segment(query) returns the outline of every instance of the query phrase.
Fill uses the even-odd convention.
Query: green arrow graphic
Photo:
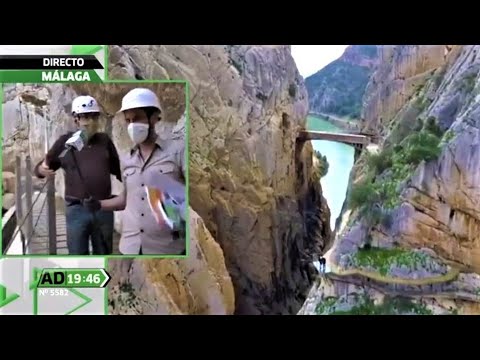
[[[85,295],[74,289],[67,289],[71,292],[83,299],[85,302],[79,305],[73,309],[64,314],[66,315],[69,315],[76,311],[85,306],[93,300]]]
[[[43,270],[38,268],[33,268],[32,277],[32,281],[30,282],[29,289],[34,291],[33,308],[34,315],[38,315],[38,288],[37,286]],[[90,303],[90,302],[94,300],[76,290],[77,289],[68,289],[68,290],[79,297],[84,300],[84,302],[64,314],[69,315]]]
[[[5,286],[1,285],[0,286],[0,308],[5,306],[19,298],[20,296],[19,294],[13,293],[8,296],[7,295],[7,290]]]
[[[32,280],[29,285],[29,290],[33,290],[33,315],[38,315],[38,293],[37,284],[39,280],[40,276],[43,270],[35,267],[32,271]]]
[[[99,51],[102,50],[103,46],[101,45],[72,45],[72,47],[70,53],[72,55],[93,55]]]
[[[29,290],[32,290],[37,288],[37,284],[40,278],[41,272],[42,274],[42,269],[36,268],[36,267],[32,269],[32,279],[29,285]]]

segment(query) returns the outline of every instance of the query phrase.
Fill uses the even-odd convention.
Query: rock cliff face
[[[331,305],[347,311],[364,306],[363,300],[340,298],[345,294],[355,293],[354,285],[371,292],[368,298],[392,293],[391,283],[401,284],[392,292],[396,295],[418,300],[435,313],[456,313],[479,314],[480,230],[480,103],[479,88],[480,59],[478,46],[440,46],[403,46],[385,47],[382,52],[381,63],[372,77],[364,97],[363,129],[379,135],[380,153],[375,155],[364,152],[355,165],[350,192],[351,205],[354,209],[348,224],[338,236],[329,257],[340,276],[332,281],[329,294],[334,298],[328,299],[319,292],[313,291],[302,313],[312,313],[314,307],[321,312]],[[347,290],[338,290],[340,282],[347,283]],[[421,256],[416,249],[427,249]],[[313,300],[319,296],[323,298],[318,301]],[[357,305],[345,305],[350,301]]]
[[[442,81],[441,67],[445,63],[451,48],[444,45],[409,45],[407,46],[383,46],[379,48],[380,58],[380,64],[369,80],[363,101],[362,118],[365,122],[365,130],[378,131],[378,128],[383,129],[411,98],[416,93],[422,88],[427,80],[431,78],[433,72],[438,69],[435,81]]]
[[[480,54],[478,54],[480,47],[472,46],[464,48],[451,68],[447,69],[444,80],[432,103],[425,111],[425,117],[432,116],[436,118],[443,130],[447,130],[443,138],[442,150],[438,158],[432,161],[421,163],[413,175],[411,181],[404,190],[403,195],[405,200],[398,214],[398,227],[392,230],[392,236],[412,246],[427,244],[434,244],[434,249],[444,257],[454,260],[467,266],[476,272],[480,271],[480,99],[477,95],[479,90]]]
[[[3,141],[2,145],[3,155],[3,170],[13,172],[15,168],[15,159],[16,155],[28,154],[32,157],[32,161],[40,160],[44,156],[45,150],[45,126],[48,116],[48,106],[50,99],[50,94],[47,86],[40,85],[6,84],[3,89],[4,93],[3,100]]]
[[[310,144],[296,144],[297,133],[304,125],[308,107],[306,90],[287,46],[111,46],[110,51],[110,77],[127,79],[186,79],[190,84],[190,187],[191,205],[205,221],[206,226],[224,251],[226,263],[235,287],[237,314],[266,314],[295,313],[301,306],[312,281],[312,269],[304,259],[317,248],[324,248],[329,242],[329,213],[321,194],[320,185],[312,180],[312,150]]]
[[[122,259],[109,261],[109,271],[113,276],[109,286],[109,314],[116,315],[130,314],[139,315],[187,315],[228,315],[233,314],[235,305],[233,285],[225,265],[223,253],[220,247],[211,236],[200,218],[194,211],[190,211],[190,225],[192,230],[190,254],[189,259],[181,260],[151,259],[147,260]]]
[[[43,158],[46,150],[46,128],[51,129],[49,111],[51,94],[49,86],[26,84],[5,84],[3,88],[3,101],[2,105],[3,115],[2,149],[3,153],[3,174],[3,206],[6,210],[15,205],[15,196],[13,195],[16,191],[15,184],[15,166],[16,156],[20,156],[22,167],[25,168],[25,156],[30,154],[32,162],[32,166]],[[39,190],[43,183],[40,179],[33,178],[34,189]],[[57,119],[59,124],[64,125],[64,119]],[[25,172],[22,172],[22,179],[25,180]],[[63,181],[57,184],[63,187]],[[70,125],[65,123],[66,129]]]
[[[355,118],[359,118],[362,105],[362,98],[370,76],[378,63],[379,59],[380,46],[370,45],[354,45],[348,47],[342,56],[314,74],[306,78],[306,84],[309,96],[310,113],[324,113]]]
[[[394,61],[395,69],[409,61],[411,66],[404,65],[403,73],[415,78],[427,72],[428,76],[422,84],[422,89],[402,104],[398,98],[392,98],[392,103],[400,104],[402,110],[416,105],[418,113],[417,119],[402,112],[393,119],[394,123],[387,137],[387,143],[396,144],[403,136],[403,132],[398,129],[415,126],[412,120],[433,118],[438,124],[443,135],[438,157],[429,161],[421,162],[403,188],[402,196],[403,202],[394,218],[394,225],[388,234],[398,242],[406,243],[412,246],[431,246],[443,256],[468,266],[480,273],[480,239],[478,230],[480,229],[480,171],[480,124],[479,119],[480,111],[478,93],[479,86],[480,59],[477,46],[454,47],[438,46],[434,47],[419,48],[413,57],[411,47],[401,47],[396,53],[405,55],[398,57],[399,65]],[[376,119],[383,118],[387,123],[391,109],[387,106],[383,110],[366,117],[367,127]]]

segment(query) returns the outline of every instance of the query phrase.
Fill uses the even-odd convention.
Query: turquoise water
[[[348,145],[331,141],[315,140],[311,142],[314,149],[321,152],[321,154],[326,156],[329,164],[329,169],[327,175],[321,179],[322,190],[331,212],[331,225],[332,231],[335,227],[335,222],[341,211],[345,198],[350,174],[354,161],[354,148]],[[307,130],[338,132],[343,132],[343,130],[333,125],[321,118],[314,116],[308,116],[307,121]]]

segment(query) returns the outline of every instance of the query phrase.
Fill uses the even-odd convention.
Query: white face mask
[[[128,126],[128,133],[132,141],[136,144],[140,144],[147,140],[148,135],[149,131],[149,124],[139,123],[130,123]]]

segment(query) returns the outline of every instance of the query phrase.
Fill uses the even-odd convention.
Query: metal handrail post
[[[57,255],[57,248],[56,217],[55,191],[55,177],[54,175],[48,178],[47,191],[47,217],[48,223],[49,255]]]

